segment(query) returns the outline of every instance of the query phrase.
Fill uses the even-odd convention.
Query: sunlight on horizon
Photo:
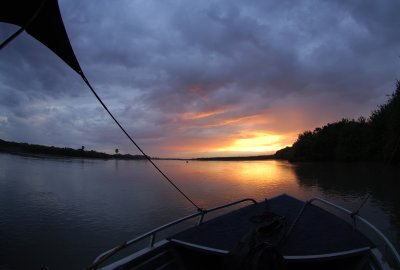
[[[253,152],[257,153],[264,152],[262,153],[274,152],[283,148],[288,145],[282,143],[282,142],[286,136],[280,135],[275,135],[259,132],[255,132],[252,137],[248,138],[242,138],[234,140],[232,144],[228,146],[216,149],[216,151],[221,152]]]

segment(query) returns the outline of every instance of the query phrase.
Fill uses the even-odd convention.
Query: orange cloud
[[[183,120],[175,130],[175,136],[166,139],[168,142],[159,147],[169,154],[180,157],[223,156],[239,156],[254,155],[273,154],[278,150],[293,144],[297,137],[298,131],[294,131],[289,128],[282,128],[286,123],[278,121],[277,116],[266,111],[248,115],[240,115],[234,111],[225,108],[223,109],[213,110],[196,113],[186,113],[179,119]],[[291,120],[286,122],[293,126],[293,122],[296,118],[292,117]],[[287,109],[286,114],[291,111]]]
[[[206,123],[192,128],[206,128],[219,127],[237,124],[243,124],[247,125],[250,124],[254,124],[268,121],[265,116],[259,114],[255,114],[255,115],[244,116],[234,117],[227,117],[223,119],[217,119],[211,122],[212,123]]]
[[[241,156],[252,155],[273,154],[278,150],[291,145],[297,137],[297,134],[274,134],[262,131],[249,131],[238,134],[224,135],[220,134],[207,138],[203,137],[179,138],[173,139],[166,145],[162,147],[164,151],[168,151],[179,152],[178,156],[182,157],[183,156],[197,157],[202,156]]]
[[[225,110],[221,109],[220,110],[208,111],[209,112],[191,113],[187,113],[183,114],[183,119],[191,119],[191,120],[195,119],[199,119],[208,117],[221,114],[225,112]]]

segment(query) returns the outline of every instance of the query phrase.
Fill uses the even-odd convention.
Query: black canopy
[[[74,70],[78,73],[110,116],[129,139],[143,155],[160,173],[166,180],[176,188],[178,192],[182,195],[196,208],[200,211],[202,211],[200,207],[195,204],[182,190],[171,181],[142,149],[138,145],[127,132],[113,115],[90,84],[82,71],[71,46],[61,16],[57,0],[1,0],[0,7],[0,21],[19,25],[23,29],[50,49],[68,64]],[[21,31],[17,31],[16,36]]]
[[[81,69],[72,48],[61,17],[57,0],[2,0],[0,7],[0,21],[17,25],[23,28],[28,33],[50,49],[68,64],[75,71],[80,74],[82,73]]]

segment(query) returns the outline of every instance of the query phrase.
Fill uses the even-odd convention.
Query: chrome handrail
[[[353,220],[355,228],[356,227],[357,228],[355,221],[356,219],[360,221],[375,232],[377,236],[379,236],[383,241],[384,247],[383,254],[387,255],[388,251],[390,251],[390,254],[393,259],[393,263],[397,264],[396,265],[396,268],[400,268],[400,256],[396,249],[387,237],[376,227],[357,213],[352,212],[349,210],[321,198],[316,197],[308,201],[310,204],[316,201],[320,202],[326,205],[330,206],[339,210],[349,215],[352,220]]]
[[[135,243],[136,243],[145,238],[150,237],[149,247],[152,248],[154,244],[157,233],[175,225],[187,220],[200,216],[198,223],[199,226],[203,222],[204,216],[208,213],[225,208],[248,201],[252,202],[253,204],[257,204],[257,201],[251,198],[246,198],[237,201],[220,206],[215,207],[207,210],[203,209],[196,213],[191,214],[168,223],[154,229],[133,239],[127,241],[118,246],[115,247],[100,254],[87,269],[88,270],[93,269],[97,269],[98,266],[120,251]]]

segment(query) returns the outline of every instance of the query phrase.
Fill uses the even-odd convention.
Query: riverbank
[[[113,155],[92,150],[86,152],[83,147],[79,149],[74,149],[65,147],[63,148],[51,146],[38,145],[34,144],[12,142],[6,141],[0,139],[0,152],[24,155],[33,155],[43,157],[49,156],[56,157],[68,157],[81,158],[104,159],[113,159],[136,160],[142,160],[146,159],[143,155],[120,154],[113,154]]]
[[[265,160],[278,159],[276,155],[261,155],[257,156],[248,156],[230,157],[217,157],[199,158],[195,158],[191,160],[204,161],[242,161],[261,160]]]
[[[32,155],[46,158],[47,156],[56,157],[66,157],[83,158],[106,159],[142,160],[147,159],[142,155],[120,154],[109,154],[92,150],[88,151],[84,150],[84,148],[74,149],[65,147],[63,148],[51,146],[38,145],[34,144],[12,142],[6,141],[0,139],[0,152],[24,155]],[[153,158],[151,159],[164,160],[186,160],[209,161],[242,161],[259,160],[282,159],[275,155],[261,155],[257,156],[250,156],[228,157],[218,157],[196,158],[185,159],[179,158]]]
[[[291,147],[279,150],[275,155],[291,161],[324,162],[366,162],[377,161],[396,164],[400,164],[400,81],[396,82],[396,89],[386,102],[373,111],[369,117],[359,117],[357,120],[353,119],[344,119],[318,127],[311,131],[309,130],[299,134],[298,138]]]

